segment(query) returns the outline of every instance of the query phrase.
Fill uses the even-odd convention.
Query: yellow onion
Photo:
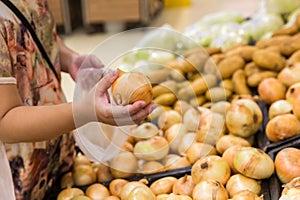
[[[193,164],[191,171],[191,175],[193,180],[196,184],[200,182],[201,181],[211,179],[215,180],[224,185],[225,185],[230,176],[231,173],[230,168],[228,164],[222,157],[215,155],[210,155],[205,157],[201,158]]]
[[[110,168],[107,164],[101,163],[98,168],[97,172],[96,173],[97,177],[97,181],[100,182],[104,182],[109,181],[113,179],[113,177],[111,173]]]
[[[81,164],[83,165],[78,165],[73,167],[72,174],[72,176],[74,181],[74,185],[78,186],[82,186],[91,184],[95,182],[96,182],[97,176],[96,178],[96,173],[91,165],[85,165]]]
[[[296,83],[290,86],[287,91],[285,97],[285,98],[292,106],[294,99],[300,98],[300,82],[299,82],[297,83]]]
[[[98,183],[95,183],[87,187],[86,192],[85,191],[86,195],[87,196],[94,200],[101,200],[105,198],[106,197],[110,196],[110,193],[108,189],[102,184]]]
[[[166,159],[164,159],[164,161],[165,169],[168,170],[176,169],[190,166],[192,164],[188,161],[187,157],[183,156],[175,155],[177,156],[172,156]],[[168,156],[169,155],[165,156],[168,157]]]
[[[293,179],[300,176],[300,150],[296,148],[292,147],[288,147],[283,149],[279,151],[275,157],[275,170],[278,177],[281,182],[284,183],[290,182]]]
[[[223,152],[222,157],[228,164],[230,167],[232,175],[233,174],[239,173],[235,168],[233,162],[235,154],[241,147],[242,146],[237,145],[233,145],[235,146],[230,147],[224,151],[224,154]]]
[[[226,132],[225,119],[223,115],[216,113],[210,112],[202,115],[198,129],[196,133],[196,141],[208,144],[215,145],[219,138],[223,136]]]
[[[278,80],[288,87],[298,82],[300,82],[300,64],[298,63],[288,64],[285,68],[282,69],[278,75]]]
[[[295,98],[292,105],[292,111],[295,116],[296,116],[299,121],[300,119],[300,98]]]
[[[112,195],[117,196],[119,197],[122,190],[123,186],[129,182],[130,181],[123,179],[119,178],[115,178],[117,179],[114,179],[110,182],[109,187],[109,191],[110,191]]]
[[[178,146],[178,153],[181,155],[186,155],[187,148],[188,149],[191,145],[191,144],[195,142],[196,134],[192,132],[188,132],[190,133],[187,133],[183,136],[181,141],[180,142]]]
[[[272,119],[277,116],[283,114],[288,114],[292,113],[293,109],[291,104],[286,100],[278,100],[271,104],[268,111],[268,115],[269,119]]]
[[[134,188],[129,194],[126,200],[156,200],[156,198],[152,191],[147,187],[138,186]]]
[[[218,140],[216,144],[216,148],[217,152],[221,154],[222,155],[226,149],[235,145],[246,146],[251,146],[251,144],[245,139],[241,137],[230,134],[222,136],[219,140]]]
[[[61,188],[65,188],[69,186],[70,187],[74,186],[74,181],[72,176],[72,172],[68,172],[64,174],[60,181],[60,184]]]
[[[110,168],[112,176],[115,178],[125,178],[131,176],[135,174],[138,168],[138,161],[136,157],[132,152],[124,151],[122,152],[121,152],[112,159],[109,164],[110,164]]]
[[[237,193],[233,196],[231,200],[264,200],[263,195],[258,196],[258,195],[248,190],[243,190],[245,191],[241,191]]]
[[[183,137],[187,132],[187,130],[184,124],[180,123],[178,123],[173,125],[165,131],[164,135],[168,142],[170,147],[170,151],[174,153],[178,153],[178,147]]]
[[[195,185],[192,195],[193,200],[206,200],[210,199],[217,200],[227,200],[228,198],[228,194],[226,190],[222,184],[215,180],[211,179],[207,180],[205,180],[201,181]]]
[[[137,139],[137,140],[146,139],[150,138],[158,134],[159,132],[159,131],[158,127],[154,124],[150,122],[145,122],[136,127],[131,131],[131,135]]]
[[[149,187],[144,184],[147,184],[147,181],[144,179],[143,179],[139,181],[131,181],[127,183],[123,186],[119,196],[121,200],[127,200],[130,194],[134,189],[134,188],[138,187],[142,187],[146,189],[144,190],[150,190],[152,192],[149,188]]]
[[[247,177],[241,174],[235,174],[230,177],[226,184],[226,188],[228,192],[230,197],[232,197],[239,192],[246,190],[250,191],[258,195],[261,193],[261,185],[260,181]]]
[[[106,197],[102,200],[120,200],[120,198],[116,196],[111,195]]]
[[[159,172],[164,171],[165,168],[163,164],[157,161],[148,161],[144,163],[143,164],[141,167],[140,172],[144,174],[156,173]]]
[[[156,120],[158,119],[161,114],[168,110],[172,110],[172,108],[168,106],[164,106],[160,105],[157,104],[157,105],[151,113],[147,116],[147,120],[151,121]]]
[[[266,103],[271,104],[274,102],[285,98],[286,90],[286,86],[276,78],[270,77],[272,78],[267,78],[261,81],[258,86],[258,93],[261,99],[266,102]]]
[[[159,128],[163,130],[164,131],[171,127],[171,126],[175,124],[183,122],[182,121],[182,117],[177,111],[173,110],[166,110],[159,116],[158,120],[158,124]]]
[[[300,124],[296,116],[292,114],[283,114],[277,116],[270,120],[268,122],[266,126],[266,135],[269,140],[273,142],[278,142],[296,135],[299,134],[300,130]]]
[[[86,165],[90,165],[91,163],[91,162],[84,154],[80,153],[79,153],[75,156],[73,165],[74,167],[78,165],[83,165],[81,164]]]
[[[128,72],[126,73],[119,70],[119,76],[114,82],[112,85],[112,95],[115,102],[119,105],[124,105],[131,104],[137,101],[142,100],[146,102],[146,104],[149,104],[152,100],[153,96],[152,91],[152,86],[149,79],[148,80],[147,76],[141,73],[137,72]]]
[[[198,142],[193,142],[189,148],[188,148],[186,152],[186,156],[188,160],[191,164],[193,164],[199,159],[205,156],[210,155],[216,155],[217,153],[215,147],[209,144],[202,143]]]
[[[262,121],[262,112],[257,104],[257,103],[252,100],[248,99],[239,99],[232,102],[231,106],[226,115],[226,124],[229,131],[231,133],[238,136],[244,137],[248,137],[255,134],[257,132],[261,125]]]
[[[72,200],[93,200],[89,197],[84,195],[80,195],[80,196],[73,197]]]
[[[296,177],[289,182],[283,185],[284,188],[283,188],[280,199],[278,200],[298,200],[300,195],[300,177]]]
[[[177,178],[171,176],[167,176],[167,177],[160,178],[152,183],[149,188],[150,188],[152,192],[156,195],[163,194],[168,194],[172,192],[173,184],[174,186],[175,181],[177,181]]]
[[[261,150],[253,147],[241,147],[235,154],[233,161],[234,168],[242,174],[248,177],[256,179],[264,179],[268,178],[273,174],[274,170],[274,165],[273,161],[269,156],[268,154]]]
[[[179,195],[172,193],[168,194],[161,194],[156,196],[156,200],[192,200],[192,198],[190,196],[186,195]]]
[[[167,155],[169,151],[169,145],[167,141],[164,137],[160,136],[155,136],[145,140],[143,140],[136,143],[134,147],[134,154],[137,158],[150,161],[153,160],[157,160],[161,159]]]
[[[190,108],[184,113],[183,118],[183,122],[185,125],[187,129],[187,131],[196,132],[199,126],[200,120],[202,115],[211,111],[207,108],[201,107],[193,107],[191,108]]]
[[[84,193],[81,189],[73,187],[67,187],[67,188],[60,191],[57,197],[57,200],[70,200],[75,197],[78,196],[84,195]]]
[[[172,188],[172,192],[175,194],[184,195],[192,196],[192,192],[195,186],[195,185],[192,179],[192,176],[186,174],[185,176],[181,177],[175,181]]]

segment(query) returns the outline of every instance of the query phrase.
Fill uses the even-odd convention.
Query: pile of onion
[[[152,86],[150,81],[147,76],[141,73],[137,72],[128,72],[126,73],[120,70],[119,71],[119,76],[114,82],[112,85],[112,95],[115,102],[119,105],[124,105],[131,104],[137,101],[142,100],[146,102],[146,104],[149,104],[152,100],[153,96],[152,91]]]

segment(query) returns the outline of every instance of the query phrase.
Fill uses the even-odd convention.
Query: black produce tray
[[[263,180],[263,187],[267,187],[268,188],[264,188],[269,191],[269,199],[272,200],[277,200],[280,198],[282,190],[282,185],[283,185],[278,178],[276,174],[276,172],[274,172],[272,176],[268,179],[267,180]],[[277,154],[280,150],[290,147],[294,147],[295,148],[300,149],[300,135],[298,135],[291,138],[287,139],[284,141],[276,143],[276,145],[274,142],[274,148],[269,148],[267,153],[271,158],[274,161]]]
[[[138,175],[131,177],[127,178],[123,178],[129,181],[137,181],[142,179],[146,179],[148,182],[147,186],[148,185],[149,186],[155,181],[159,179],[164,177],[171,176],[177,178],[183,177],[183,176],[192,174],[191,173],[191,170],[192,166],[187,166],[189,167],[180,168],[166,171],[162,172],[155,173],[149,174]],[[52,188],[48,191],[43,200],[54,200],[58,197],[57,196],[62,189],[61,187],[60,189],[60,178],[58,178],[56,183],[53,184]],[[88,188],[89,185],[85,186],[74,186],[81,189],[84,191]],[[108,182],[97,182],[107,186],[108,188],[111,181],[106,181]]]

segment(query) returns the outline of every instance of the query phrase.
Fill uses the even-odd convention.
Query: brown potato
[[[165,106],[169,106],[173,105],[176,101],[177,99],[175,94],[173,93],[165,93],[161,95],[155,98],[154,97],[154,101],[153,99],[154,103]]]
[[[209,56],[211,57],[207,59],[203,70],[205,74],[213,74],[217,75],[218,74],[217,65],[218,63],[226,57],[225,54],[213,54],[215,55]]]
[[[246,64],[244,70],[246,78],[247,77],[251,76],[252,74],[257,73],[262,71],[263,70],[259,68],[254,62],[251,62]]]
[[[258,41],[257,40],[256,47],[257,47],[261,49],[267,48],[267,47],[275,45],[279,45],[284,42],[290,40],[292,37],[288,35],[281,35],[283,36],[270,37],[272,38],[265,39]]]
[[[288,59],[288,62],[289,64],[293,64],[299,62],[300,62],[300,50],[295,51]]]
[[[270,70],[278,72],[283,69],[286,63],[286,59],[282,56],[280,54],[265,50],[259,50],[255,52],[253,56],[253,60],[256,65],[263,69]]]
[[[226,78],[230,78],[236,70],[241,69],[243,69],[245,65],[245,63],[244,59],[240,56],[235,55],[235,56],[226,57],[226,58],[221,61],[220,62],[218,65],[218,69],[221,76],[221,78],[225,79]]]
[[[272,37],[282,35],[293,35],[299,32],[299,28],[296,23],[288,27],[285,27],[276,31],[272,34]]]
[[[213,87],[206,91],[205,95],[206,99],[207,99],[212,102],[217,102],[221,101],[228,100],[232,94],[232,91],[221,87]]]
[[[217,54],[222,52],[221,48],[217,47],[206,47],[205,50],[209,55]]]
[[[277,77],[278,73],[271,71],[263,71],[261,72],[255,73],[250,76],[247,78],[247,82],[248,86],[253,87],[257,87],[261,81],[265,79],[266,78],[273,77]]]
[[[285,56],[289,56],[293,54],[296,51],[300,49],[300,34],[296,34],[298,35],[293,36],[291,40],[290,41],[286,41],[280,44],[280,50],[281,54]]]
[[[246,45],[247,46],[240,46],[231,50],[226,52],[226,55],[229,56],[238,55],[242,57],[246,62],[251,61],[252,59],[253,54],[258,48],[254,46],[250,46]]]
[[[247,84],[245,73],[242,69],[238,70],[233,74],[232,80],[234,88],[234,92],[237,94],[251,94],[251,90],[249,88]]]

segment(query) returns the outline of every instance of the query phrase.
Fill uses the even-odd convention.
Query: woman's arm
[[[0,84],[0,92],[1,96],[0,105],[0,140],[7,143],[28,142],[47,140],[54,138],[70,131],[92,121],[97,121],[112,125],[127,125],[141,122],[154,108],[153,103],[146,105],[142,100],[126,106],[119,106],[111,104],[106,92],[118,75],[117,71],[113,71],[106,74],[98,83],[84,100],[73,103],[66,103],[57,105],[43,106],[23,106],[22,102],[15,84]],[[74,120],[76,120],[76,124],[75,126]]]

